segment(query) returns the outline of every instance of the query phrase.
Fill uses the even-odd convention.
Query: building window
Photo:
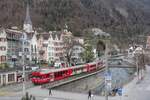
[[[49,53],[49,56],[51,56],[51,53]]]
[[[8,74],[8,82],[10,82],[15,81],[15,77],[14,73],[12,74]]]
[[[2,62],[6,61],[6,56],[0,56],[0,61]]]
[[[6,38],[0,38],[0,42],[5,42],[6,40]]]
[[[34,47],[36,53],[37,49],[36,51],[36,45]]]
[[[5,46],[1,46],[0,49],[1,51],[5,51],[6,49],[6,47]]]
[[[24,48],[24,52],[29,52],[28,48]]]
[[[33,45],[31,45],[31,50],[33,53]]]

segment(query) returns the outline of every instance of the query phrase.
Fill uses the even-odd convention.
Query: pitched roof
[[[56,34],[57,36],[60,41],[61,35],[61,31],[53,31],[51,34],[53,39],[54,39],[56,38]]]

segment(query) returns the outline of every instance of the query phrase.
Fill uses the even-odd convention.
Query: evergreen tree
[[[87,63],[92,62],[94,59],[94,54],[93,50],[92,45],[89,44],[87,40],[84,45],[84,51],[81,55],[82,59]]]

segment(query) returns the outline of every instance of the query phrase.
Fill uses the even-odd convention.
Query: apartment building
[[[62,32],[60,31],[51,31],[49,32],[45,32],[40,34],[38,41],[39,55],[39,59],[44,60],[46,62],[56,61],[60,61],[63,60],[63,48],[64,44],[63,46],[62,36]]]
[[[22,45],[20,40],[22,32],[17,30],[17,28],[7,29],[1,28],[0,31],[0,63],[3,64],[1,63],[6,63],[10,65],[11,66],[15,65],[14,64],[14,63],[18,63],[20,60],[19,52],[21,51],[21,46],[22,48],[21,44]]]
[[[73,49],[71,57],[72,62],[77,63],[83,63],[84,62],[81,56],[81,53],[85,52],[84,51],[83,45],[84,43],[84,39],[79,37],[74,37],[75,44],[74,45],[72,51]]]

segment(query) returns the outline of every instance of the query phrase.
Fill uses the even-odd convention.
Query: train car
[[[82,65],[74,66],[65,68],[55,69],[40,69],[39,71],[33,72],[32,73],[32,77],[31,79],[32,83],[37,84],[42,84],[54,81],[61,80],[68,77],[79,74],[84,73],[93,72],[91,71],[96,71],[98,69],[98,65],[99,66],[103,63],[96,62],[92,62],[94,63],[90,63]]]
[[[100,60],[97,64],[97,68],[100,69],[104,67],[105,66],[104,62]]]
[[[88,72],[95,71],[97,68],[97,63],[95,62],[91,62],[93,63],[88,63]]]

